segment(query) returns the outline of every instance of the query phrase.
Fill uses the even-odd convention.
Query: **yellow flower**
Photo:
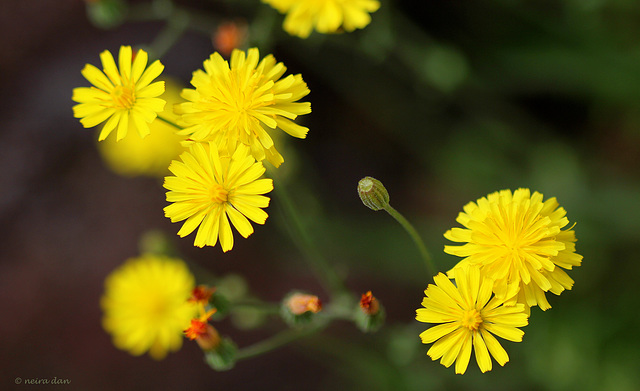
[[[166,176],[164,186],[169,190],[166,195],[167,201],[173,203],[164,209],[166,217],[170,218],[173,223],[187,219],[177,234],[182,237],[191,233],[199,226],[194,242],[195,247],[215,246],[219,238],[224,253],[232,248],[234,242],[229,219],[244,239],[254,232],[249,219],[258,224],[264,224],[268,215],[261,209],[268,206],[270,199],[263,195],[273,189],[273,179],[259,179],[265,171],[264,166],[250,155],[247,147],[240,145],[232,156],[220,156],[215,144],[196,143],[191,145],[189,150],[180,156],[182,161],[173,161],[168,169],[176,176]]]
[[[147,68],[148,55],[144,50],[138,50],[134,60],[131,46],[121,46],[119,54],[119,70],[110,51],[104,51],[100,55],[103,71],[92,65],[86,64],[82,71],[83,75],[94,87],[80,87],[73,90],[72,100],[79,103],[73,107],[74,116],[79,119],[85,128],[93,127],[105,122],[99,137],[100,142],[105,139],[117,126],[117,140],[123,139],[129,131],[137,130],[141,138],[149,134],[149,124],[155,119],[158,112],[162,111],[165,104],[163,99],[158,98],[164,91],[164,81],[150,83],[163,72],[164,66],[157,60]]]
[[[186,127],[180,134],[188,135],[192,141],[214,141],[222,151],[231,155],[239,143],[250,147],[251,153],[257,161],[267,160],[277,167],[284,161],[274,144],[269,132],[278,128],[296,138],[305,138],[309,128],[298,125],[292,121],[299,115],[310,113],[311,107],[309,102],[295,102],[310,93],[300,74],[280,78],[287,69],[282,63],[277,63],[271,54],[259,62],[259,49],[253,48],[246,53],[235,49],[231,55],[230,64],[217,53],[212,54],[204,63],[204,70],[194,71],[191,83],[196,89],[183,89],[182,97],[188,101],[176,107],[176,113],[181,114]]]
[[[483,273],[495,281],[493,290],[498,297],[508,299],[508,305],[519,301],[529,307],[537,305],[544,310],[551,308],[545,296],[545,292],[549,291],[557,295],[566,289],[571,289],[574,282],[561,268],[570,269],[581,264],[582,256],[575,253],[575,233],[571,228],[561,229],[569,224],[565,211],[553,197],[543,202],[543,195],[537,192],[531,195],[529,189],[519,189],[512,193],[509,189],[496,192],[467,204],[456,220],[466,228],[454,228],[446,232],[444,236],[451,241],[465,243],[460,246],[445,246],[444,252],[465,258],[457,265],[474,264],[481,266]],[[509,298],[511,292],[517,291],[519,287],[518,297]],[[455,276],[455,270],[450,270],[449,277]]]
[[[502,367],[509,359],[508,354],[493,335],[519,343],[525,333],[517,328],[528,325],[528,316],[522,303],[511,306],[504,306],[504,300],[492,295],[492,281],[481,274],[477,266],[456,268],[455,286],[444,274],[440,273],[434,278],[436,285],[429,284],[425,292],[426,297],[422,301],[423,308],[416,310],[416,320],[427,323],[439,323],[420,334],[421,341],[426,344],[435,342],[427,353],[434,361],[439,359],[445,367],[450,367],[456,361],[455,373],[464,374],[468,366],[473,347],[477,364],[483,373],[492,369],[491,355]]]
[[[336,33],[341,28],[348,32],[366,27],[371,21],[370,13],[377,11],[380,6],[379,1],[375,0],[261,0],[282,13],[287,13],[283,26],[284,30],[290,34],[306,39],[314,28],[321,33]]]
[[[103,159],[110,169],[120,175],[133,177],[143,175],[154,177],[163,177],[169,174],[168,167],[172,160],[176,159],[185,149],[181,143],[186,138],[177,134],[177,128],[160,119],[156,118],[149,126],[150,134],[143,139],[136,133],[129,133],[121,140],[117,142],[113,137],[98,143],[98,149]],[[160,97],[166,100],[167,104],[162,112],[158,113],[158,116],[166,119],[173,123],[178,123],[179,117],[173,113],[173,105],[182,102],[179,95],[181,88],[179,84],[170,80],[166,80],[166,92]]]
[[[163,359],[169,351],[176,351],[182,346],[183,330],[189,326],[190,321],[197,313],[197,306],[187,301],[195,284],[194,278],[182,261],[170,258],[152,255],[145,255],[129,260],[109,275],[105,281],[105,291],[101,301],[103,312],[103,328],[112,335],[114,345],[118,348],[127,351],[133,355],[140,355],[148,351],[153,359]]]

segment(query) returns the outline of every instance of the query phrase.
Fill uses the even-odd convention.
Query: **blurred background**
[[[15,377],[70,379],[65,389],[94,390],[132,389],[389,390],[640,390],[640,342],[633,334],[639,326],[638,293],[640,222],[640,3],[630,0],[478,1],[383,1],[368,27],[352,33],[295,38],[281,30],[283,15],[257,0],[175,0],[174,4],[193,13],[177,13],[168,1],[134,1],[126,20],[87,13],[88,3],[78,0],[3,0],[0,6],[0,72],[2,79],[0,130],[0,313],[1,389],[17,389]],[[194,342],[159,362],[117,350],[101,327],[99,302],[105,277],[128,258],[139,254],[140,238],[150,230],[163,231],[194,269],[233,279],[255,296],[276,303],[292,289],[305,289],[328,299],[289,234],[277,198],[268,209],[270,217],[248,240],[238,239],[232,251],[223,254],[220,247],[199,249],[175,235],[179,227],[164,217],[165,195],[160,179],[118,176],[105,165],[96,147],[96,131],[83,128],[72,112],[71,90],[88,84],[79,72],[86,63],[98,65],[101,50],[116,52],[121,44],[148,45],[166,66],[164,73],[186,84],[214,49],[216,27],[227,21],[242,21],[249,28],[245,46],[258,46],[263,56],[271,52],[293,72],[302,74],[311,91],[312,113],[299,119],[310,131],[306,140],[288,139],[282,151],[286,161],[279,172],[311,236],[356,297],[370,289],[387,309],[387,324],[375,334],[363,334],[348,322],[336,322],[323,332],[262,356],[239,362],[233,370],[217,373],[207,366]],[[356,194],[357,181],[368,174],[382,181],[391,194],[391,204],[415,224],[442,272],[458,261],[443,252],[444,234],[465,204],[496,190],[527,187],[558,199],[574,226],[584,265],[570,272],[575,288],[549,300],[554,308],[545,312],[534,309],[522,343],[503,342],[511,361],[482,375],[473,359],[463,377],[429,359],[417,335],[427,327],[413,320],[428,282],[416,248],[394,219],[364,207]],[[227,318],[215,327],[243,347],[273,334],[274,329],[245,329]],[[274,318],[269,323],[275,330],[287,327]]]

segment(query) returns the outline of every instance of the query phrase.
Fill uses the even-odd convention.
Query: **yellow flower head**
[[[182,97],[188,101],[175,107],[186,127],[180,134],[188,135],[192,141],[214,141],[224,153],[231,155],[239,143],[249,147],[252,155],[258,162],[266,159],[277,167],[285,160],[276,149],[269,131],[278,128],[296,138],[305,138],[309,128],[298,125],[292,121],[299,115],[310,113],[311,107],[309,102],[295,102],[310,93],[300,74],[280,78],[287,69],[282,63],[277,63],[272,54],[259,61],[259,49],[253,48],[246,53],[235,49],[231,55],[230,63],[226,61],[217,53],[212,54],[204,63],[204,70],[194,71],[191,83],[196,89],[183,89]]]
[[[460,246],[445,246],[444,252],[465,258],[457,265],[473,264],[481,267],[483,274],[495,281],[493,289],[497,296],[508,300],[508,305],[519,301],[529,307],[537,305],[544,310],[551,308],[544,294],[548,291],[558,295],[566,289],[571,289],[574,282],[561,268],[570,269],[581,264],[582,256],[575,253],[575,232],[570,228],[561,230],[569,224],[564,208],[560,208],[555,198],[551,198],[543,202],[543,195],[537,192],[531,195],[529,189],[519,189],[512,193],[509,189],[490,194],[464,206],[464,211],[458,215],[457,221],[466,228],[454,228],[446,232],[444,236],[451,241],[465,243]],[[511,298],[511,293],[519,290],[518,295]],[[450,270],[450,277],[455,276],[455,270]]]
[[[92,65],[86,64],[81,73],[94,87],[80,87],[73,90],[72,100],[79,103],[73,107],[74,116],[79,119],[85,128],[93,127],[105,122],[99,137],[100,141],[105,139],[117,126],[117,140],[123,139],[129,131],[137,130],[141,138],[150,133],[148,124],[156,118],[157,113],[163,110],[165,103],[163,99],[158,98],[164,91],[164,81],[151,82],[162,73],[164,66],[157,60],[147,68],[148,55],[144,50],[138,50],[134,60],[131,46],[121,46],[119,54],[119,70],[110,51],[104,51],[100,55],[103,71]]]
[[[308,38],[313,28],[320,33],[336,33],[341,28],[348,32],[366,27],[371,21],[370,13],[377,11],[380,6],[379,1],[375,0],[261,0],[281,12],[287,14],[282,28],[290,34],[304,38]]]
[[[182,346],[183,330],[188,327],[191,319],[197,315],[197,306],[187,301],[195,284],[194,278],[184,263],[176,259],[152,255],[145,255],[131,259],[110,274],[105,281],[105,291],[101,301],[103,312],[103,328],[112,335],[114,345],[118,348],[129,352],[134,355],[140,355],[148,351],[153,359],[163,359],[169,351],[176,351]]]
[[[171,161],[177,158],[185,149],[182,143],[186,137],[177,134],[177,128],[157,118],[149,125],[150,133],[147,137],[142,138],[136,133],[129,133],[121,140],[117,142],[113,137],[98,143],[98,149],[103,159],[110,169],[120,175],[132,177],[141,175],[161,178],[169,174],[168,167]],[[181,102],[180,94],[181,88],[178,83],[166,79],[166,92],[161,96],[167,103],[163,112],[158,113],[159,117],[165,118],[173,123],[177,123],[179,119],[173,112],[173,105]]]
[[[504,300],[492,295],[492,281],[481,274],[479,266],[456,268],[455,286],[442,272],[434,277],[435,285],[429,284],[425,292],[426,297],[422,301],[423,308],[416,310],[416,320],[427,323],[439,323],[420,334],[421,341],[426,344],[435,342],[427,353],[434,361],[439,359],[445,367],[450,367],[456,361],[455,373],[464,374],[468,366],[473,347],[477,364],[483,373],[492,370],[491,356],[502,366],[509,361],[508,354],[493,335],[519,343],[525,333],[517,328],[528,325],[528,316],[522,303],[511,306],[504,306]]]
[[[196,143],[191,145],[189,150],[180,156],[181,161],[173,161],[168,169],[176,176],[166,176],[164,186],[168,191],[166,195],[167,201],[173,203],[164,209],[166,217],[170,218],[172,222],[186,220],[177,235],[183,237],[191,233],[199,226],[194,243],[197,247],[215,246],[219,238],[221,246],[224,252],[232,249],[234,240],[229,219],[242,237],[246,238],[254,232],[249,219],[258,224],[264,224],[268,215],[261,209],[268,206],[270,199],[263,195],[273,189],[273,179],[259,179],[265,171],[264,166],[250,155],[248,147],[241,144],[232,156],[220,155],[215,143]]]

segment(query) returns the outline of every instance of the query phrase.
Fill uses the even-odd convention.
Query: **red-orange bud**
[[[371,290],[362,295],[360,302],[360,306],[364,313],[368,315],[374,315],[378,313],[379,309],[379,303],[377,299],[373,296]]]

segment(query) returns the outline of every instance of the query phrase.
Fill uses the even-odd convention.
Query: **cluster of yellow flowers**
[[[260,61],[258,49],[234,50],[228,62],[217,52],[204,62],[204,70],[195,71],[191,82],[194,88],[183,88],[181,95],[184,101],[175,104],[171,113],[165,114],[165,100],[159,98],[164,92],[164,81],[152,82],[164,69],[158,60],[146,68],[148,55],[141,49],[133,56],[131,46],[121,46],[117,68],[110,51],[100,54],[104,71],[87,64],[82,73],[94,86],[75,88],[72,99],[79,103],[73,107],[74,114],[86,128],[104,123],[98,140],[104,140],[116,128],[116,141],[125,140],[130,146],[149,134],[149,123],[156,122],[172,125],[175,130],[159,137],[151,155],[163,163],[175,150],[175,140],[181,140],[184,150],[178,159],[171,162],[168,169],[173,175],[165,178],[167,201],[173,203],[165,208],[165,214],[173,222],[185,221],[177,235],[184,237],[198,228],[194,243],[197,247],[214,246],[219,241],[224,252],[233,248],[232,224],[245,239],[254,231],[249,220],[263,225],[268,215],[261,209],[268,206],[269,198],[263,195],[273,190],[272,179],[261,178],[265,171],[262,161],[267,160],[276,167],[284,161],[270,134],[279,129],[295,137],[304,138],[308,129],[293,122],[296,117],[311,112],[310,102],[297,102],[310,92],[300,74],[282,77],[287,69],[270,54]],[[120,153],[125,149],[107,148],[104,155]],[[140,137],[129,142],[136,130]],[[128,172],[126,167],[139,166],[128,164],[119,171]],[[157,173],[159,164],[151,164]],[[174,137],[174,142],[167,141],[167,137]],[[136,148],[137,158],[143,155]],[[162,155],[161,150],[170,150]]]
[[[300,74],[284,76],[287,68],[270,54],[261,59],[258,48],[250,48],[246,52],[235,48],[242,39],[241,30],[225,26],[225,35],[213,42],[220,52],[213,53],[193,75],[190,88],[182,88],[170,78],[160,77],[165,67],[158,59],[149,64],[149,55],[143,50],[121,45],[117,60],[107,49],[100,54],[102,70],[88,63],[80,72],[93,86],[75,88],[72,95],[74,115],[86,129],[99,126],[98,147],[107,165],[116,173],[127,176],[146,175],[163,178],[168,204],[163,211],[172,222],[184,222],[177,234],[182,237],[196,231],[194,244],[199,247],[220,245],[224,252],[231,250],[234,243],[232,225],[244,239],[254,232],[251,222],[264,225],[268,215],[264,210],[271,200],[265,195],[273,190],[273,180],[264,177],[264,159],[277,168],[285,161],[277,147],[279,130],[297,138],[305,138],[309,129],[294,122],[297,117],[311,112],[310,102],[300,102],[310,91]],[[216,310],[203,311],[208,294],[195,301],[194,279],[183,261],[158,255],[145,254],[128,261],[109,275],[101,303],[104,313],[103,326],[112,336],[116,346],[138,356],[148,350],[153,358],[160,359],[181,346],[182,333],[205,347],[220,339],[207,320]],[[333,33],[364,28],[370,21],[369,13],[379,9],[378,0],[324,0],[280,1],[265,1],[283,13],[288,13],[283,28],[291,34],[306,38],[314,29],[321,33]]]
[[[518,327],[527,326],[531,306],[539,306],[543,311],[551,307],[545,296],[546,291],[558,295],[566,289],[571,289],[574,282],[563,269],[570,269],[581,264],[582,256],[575,253],[576,234],[571,227],[563,230],[569,223],[565,211],[553,197],[543,202],[542,194],[521,188],[513,192],[504,190],[490,194],[466,205],[456,220],[466,228],[454,228],[445,232],[445,238],[463,245],[445,247],[444,252],[464,258],[445,275],[441,273],[434,278],[435,285],[430,284],[425,291],[426,296],[416,314],[417,321],[439,325],[430,328],[420,335],[423,343],[434,343],[427,354],[447,367],[456,362],[455,371],[461,375],[466,371],[473,348],[478,366],[483,373],[492,369],[491,355],[502,366],[509,360],[507,353],[492,334],[511,341],[520,342],[524,334]]]

